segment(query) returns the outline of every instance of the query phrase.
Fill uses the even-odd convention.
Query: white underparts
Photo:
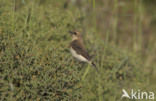
[[[71,47],[70,50],[71,54],[72,52],[73,57],[74,57],[80,61],[86,62],[90,63],[89,62],[86,58],[79,54],[77,54],[75,50]]]

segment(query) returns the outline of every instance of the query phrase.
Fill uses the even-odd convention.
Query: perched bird
[[[72,53],[73,57],[74,57],[80,61],[88,63],[94,67],[95,67],[95,68],[98,73],[98,69],[97,69],[95,64],[91,61],[91,58],[85,48],[83,42],[82,37],[80,33],[76,31],[69,31],[69,32],[72,36],[72,42],[70,44],[70,52]]]

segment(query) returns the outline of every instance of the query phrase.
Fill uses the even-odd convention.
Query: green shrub
[[[68,45],[71,39],[68,31],[76,28],[81,29],[81,22],[77,20],[82,17],[79,10],[73,8],[72,7],[70,11],[63,8],[63,2],[50,2],[49,4],[45,3],[45,5],[39,5],[39,3],[32,1],[33,2],[28,2],[16,11],[13,9],[12,2],[8,2],[3,0],[2,4],[4,4],[0,9],[0,77],[0,100],[14,101],[24,101],[22,100],[31,101],[89,101],[97,101],[95,100],[104,101],[102,100],[111,101],[116,101],[120,99],[123,88],[129,89],[130,87],[135,88],[146,79],[142,79],[141,75],[144,76],[144,74],[140,74],[141,70],[139,69],[141,65],[138,63],[138,59],[132,54],[128,52],[125,52],[121,49],[110,44],[105,41],[100,40],[99,36],[95,34],[94,30],[88,29],[89,35],[87,32],[84,36],[86,46],[93,58],[100,72],[98,75],[92,67],[82,82],[81,78],[87,68],[87,64],[76,61],[71,55],[68,49]],[[144,88],[143,84],[140,88]]]

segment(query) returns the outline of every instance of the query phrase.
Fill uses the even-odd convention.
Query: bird
[[[88,64],[93,65],[91,66],[95,68],[97,72],[99,72],[95,64],[93,64],[95,63],[91,61],[91,57],[86,50],[84,45],[83,42],[82,36],[80,32],[76,31],[69,31],[70,35],[71,33],[72,39],[72,40],[70,44],[70,51],[73,57],[74,57],[78,60],[82,62],[88,63]]]

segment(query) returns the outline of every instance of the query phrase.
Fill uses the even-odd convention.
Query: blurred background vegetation
[[[144,91],[151,91],[156,93],[156,24],[156,0],[10,0],[0,0],[0,100],[3,101],[122,101],[120,100],[128,101],[128,99],[121,99],[122,90],[123,88],[129,91],[132,89]],[[88,51],[92,55],[95,62],[100,71],[100,75],[97,74],[94,69],[91,68],[84,81],[80,80],[88,64],[77,62],[71,55],[68,49],[71,38],[68,32],[70,30],[79,30],[83,35],[84,41]]]

